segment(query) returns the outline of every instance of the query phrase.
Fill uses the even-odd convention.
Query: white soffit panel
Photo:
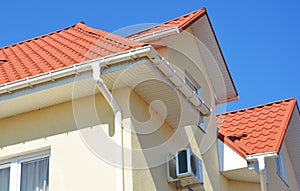
[[[149,104],[154,101],[159,101],[164,104],[168,111],[166,117],[166,121],[173,127],[183,126],[192,122],[197,123],[197,114],[194,110],[188,109],[190,103],[182,101],[175,91],[168,86],[163,80],[158,78],[156,73],[151,69],[145,60],[140,60],[128,66],[128,63],[124,63],[128,67],[123,67],[122,65],[118,65],[108,68],[103,71],[102,77],[108,88],[112,90],[124,87],[129,87],[145,100]],[[98,93],[98,91],[92,78],[92,72],[86,72],[86,73],[68,77],[58,80],[37,85],[30,88],[25,88],[14,92],[10,94],[4,94],[0,96],[0,118],[3,118],[39,109],[58,104]],[[152,104],[151,107],[163,117],[165,114],[161,104]],[[184,113],[185,117],[181,117],[182,113]]]
[[[236,100],[238,99],[238,96],[235,87],[223,58],[223,57],[211,27],[207,16],[205,15],[196,21],[192,26],[192,30],[194,34],[199,41],[198,44],[200,51],[200,53],[203,59],[209,75],[209,77],[212,82],[217,98],[217,103],[223,103]]]
[[[296,175],[299,186],[300,186],[300,154],[299,150],[300,140],[300,118],[298,106],[296,105],[293,111],[293,112],[288,128],[284,141],[286,144],[287,149],[295,170]]]

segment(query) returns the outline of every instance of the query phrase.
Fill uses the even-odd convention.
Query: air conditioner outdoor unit
[[[181,150],[176,152],[176,155],[169,160],[168,166],[169,176],[168,178],[169,182],[178,182],[181,187],[187,187],[191,185],[200,185],[202,189],[203,187],[203,182],[202,165],[202,161],[189,149],[183,149]]]
[[[176,155],[176,175],[180,180],[180,185],[184,187],[188,185],[194,184],[203,183],[202,166],[202,161],[189,149],[184,149],[179,151],[178,151]]]

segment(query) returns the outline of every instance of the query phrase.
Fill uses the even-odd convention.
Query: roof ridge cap
[[[79,22],[74,25],[73,26],[83,30],[86,32],[96,33],[95,34],[97,35],[104,36],[111,33],[108,32],[100,29],[94,28],[89,26],[83,22]]]
[[[126,46],[137,47],[138,47],[144,44],[145,43],[142,43],[136,42],[128,38],[117,35],[113,33],[108,32],[104,30],[91,27],[87,25],[83,22],[80,22],[74,25],[74,27],[76,27],[88,33],[101,36],[116,41],[121,44]],[[129,43],[131,44],[128,44]]]
[[[284,131],[282,133],[280,137],[280,141],[279,141],[277,146],[276,147],[276,148],[278,152],[278,154],[280,150],[285,137],[289,126],[290,121],[292,117],[295,106],[297,102],[295,101],[297,101],[296,98],[289,99],[292,101],[292,100],[294,101],[291,106],[291,108],[288,112],[287,115],[287,119],[289,119],[285,121],[284,126]]]
[[[215,116],[219,116],[226,115],[232,113],[241,112],[239,111],[253,109],[266,106],[272,104],[281,103],[283,102],[295,100],[296,103],[297,99],[298,98],[292,97],[290,98],[288,98],[281,100],[270,102],[267,103],[254,106],[247,107],[243,108],[230,111],[218,114]]]

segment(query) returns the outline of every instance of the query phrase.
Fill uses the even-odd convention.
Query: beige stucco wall
[[[181,76],[184,80],[186,71],[198,84],[194,85],[200,85],[203,91],[203,98],[206,104],[207,104],[212,108],[215,103],[214,99],[215,97],[212,85],[210,81],[202,58],[199,52],[199,48],[195,39],[195,37],[190,34],[191,31],[188,30],[175,36],[169,37],[166,41],[167,47],[163,47],[156,50],[175,68],[177,74]]]
[[[190,144],[183,145],[179,149],[187,147],[191,147],[196,154],[202,159],[203,163],[204,186],[206,190],[227,190],[227,179],[219,173],[218,158],[216,139],[217,132],[216,130],[215,111],[213,107],[212,115],[211,113],[212,118],[207,118],[205,121],[208,128],[206,133],[207,139],[203,140],[204,132],[197,127],[178,127],[182,130],[174,129],[165,122],[161,125],[160,117],[156,112],[151,113],[153,121],[152,122],[151,127],[145,126],[144,128],[157,128],[154,132],[146,135],[132,134],[130,138],[132,147],[134,149],[145,149],[162,144],[179,131],[183,139],[190,138]],[[166,163],[162,163],[149,169],[135,169],[132,171],[133,183],[133,190],[176,190],[175,183],[168,183],[167,178]],[[135,120],[142,121],[146,121],[150,119],[149,106],[141,97],[133,92],[131,93],[132,103],[134,106],[130,112],[134,113],[132,125],[132,130],[143,128],[144,124],[134,123]],[[147,156],[147,153],[140,153],[132,152],[132,160],[133,166],[144,163],[145,164],[150,164],[153,156]],[[207,83],[203,86],[204,90],[203,97],[207,100],[211,100],[211,95],[209,91],[206,91],[208,85]],[[161,157],[166,158],[173,148],[170,147],[169,150],[165,150],[158,153]],[[197,81],[204,84],[204,78],[196,77]],[[214,104],[208,101],[208,104],[211,108]],[[175,149],[178,145],[174,145]],[[190,70],[193,70],[191,66]]]
[[[50,150],[50,190],[64,190],[68,191],[97,190],[104,188],[108,190],[115,190],[115,167],[108,164],[94,155],[83,140],[82,133],[77,130],[76,124],[73,115],[72,102],[65,103],[3,119],[0,120],[0,162],[4,160],[11,159],[18,156],[25,156],[32,153],[48,150]],[[96,122],[91,119],[90,124],[86,123],[87,127],[81,131],[88,132],[92,134],[100,128],[108,129],[106,123],[112,124],[112,112],[102,96],[97,95],[95,100],[98,109],[98,113],[104,124],[101,126],[95,126]],[[86,105],[85,102],[90,102],[92,98],[85,98],[78,101],[78,105]],[[83,117],[88,119],[88,115]]]
[[[131,134],[131,148],[138,151],[132,151],[132,161],[134,168],[141,168],[139,169],[133,169],[132,173],[133,185],[133,190],[172,190],[176,190],[175,185],[171,184],[168,184],[167,180],[166,169],[166,164],[161,164],[152,168],[148,169],[142,169],[142,167],[146,167],[148,164],[146,163],[151,163],[151,157],[146,154],[137,150],[141,149],[145,149],[157,146],[167,140],[172,133],[175,130],[166,123],[164,123],[160,126],[161,122],[160,116],[155,113],[151,112],[152,116],[150,116],[149,111],[149,105],[139,96],[133,92],[127,92],[131,94],[130,95],[131,103],[135,107],[131,107],[131,112],[135,115],[131,116],[132,118],[132,130],[136,130],[139,128],[153,128],[160,127],[151,133],[147,134]],[[140,127],[139,125],[144,125],[133,121],[143,121],[147,122],[152,117],[151,126],[145,124],[144,127]],[[167,150],[164,152],[157,152],[162,155],[161,157],[167,158],[168,154]],[[138,114],[147,114],[145,115],[136,115]]]
[[[267,166],[268,180],[269,181],[268,188],[269,190],[280,191],[286,190],[287,191],[297,191],[298,189],[297,181],[296,178],[293,165],[292,164],[289,156],[288,151],[285,145],[285,143],[283,143],[282,148],[284,148],[284,157],[286,165],[286,170],[288,178],[288,184],[285,183],[277,173],[275,159],[267,159],[266,166]]]
[[[261,190],[260,185],[261,184],[246,182],[236,181],[230,180],[228,183],[229,187],[228,188],[229,191],[259,191]]]

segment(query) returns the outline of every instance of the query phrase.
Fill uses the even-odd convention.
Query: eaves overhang
[[[109,67],[127,62],[133,62],[137,61],[141,59],[145,59],[149,61],[152,65],[153,69],[160,73],[165,78],[167,82],[173,86],[174,90],[184,97],[192,107],[200,113],[205,116],[210,115],[211,110],[196,94],[189,86],[185,84],[184,80],[179,77],[176,73],[174,69],[161,57],[158,54],[153,47],[149,46],[138,48],[112,55],[92,60],[61,69],[38,75],[32,77],[9,83],[4,84],[0,86],[0,99],[2,96],[2,101],[7,101],[11,98],[15,98],[23,95],[18,92],[21,90],[29,90],[39,86],[43,84],[51,84],[51,82],[60,81],[64,79],[69,79],[77,75],[85,73],[92,70],[92,66],[95,64],[99,64],[101,67],[108,68],[109,72]],[[4,115],[0,117],[8,117]],[[126,68],[126,65],[122,66]],[[46,90],[43,87],[42,90]]]

